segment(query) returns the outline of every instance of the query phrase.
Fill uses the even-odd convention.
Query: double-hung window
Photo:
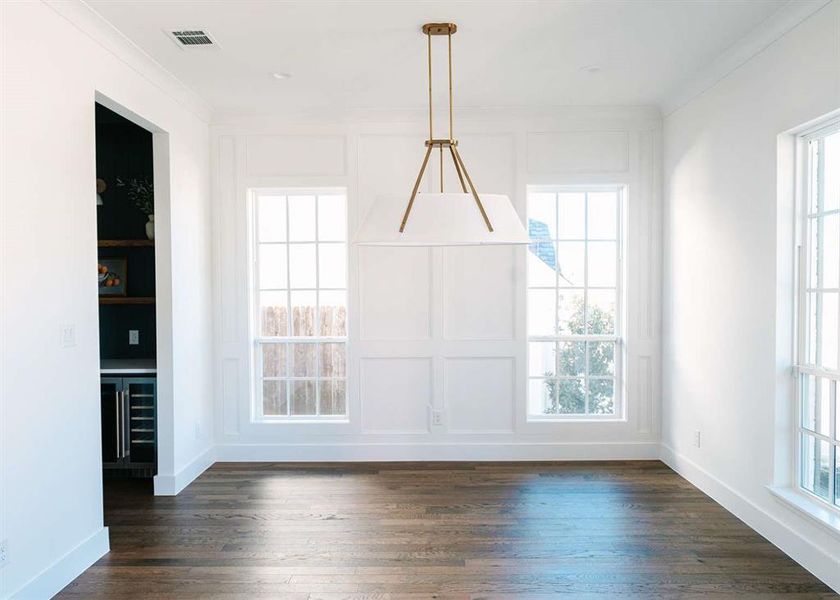
[[[797,388],[796,469],[799,488],[835,509],[840,509],[840,415],[838,403],[840,389],[840,353],[837,348],[840,337],[840,123],[832,129],[823,130],[804,137],[801,146],[804,150],[803,202],[802,209],[798,306]]]
[[[346,194],[343,190],[326,189],[322,190],[255,190],[252,194],[253,201],[252,254],[252,313],[255,415],[258,420],[316,420],[345,419],[347,412],[347,255]]]
[[[585,418],[616,418],[622,415],[621,390],[622,209],[624,188],[617,186],[588,186],[564,188],[531,187],[528,191],[528,229],[532,240],[527,253],[528,410],[530,419]]]

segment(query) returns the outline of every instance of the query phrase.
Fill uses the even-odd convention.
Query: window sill
[[[569,424],[616,423],[626,423],[627,419],[623,417],[609,416],[600,417],[592,415],[582,416],[540,416],[532,415],[527,417],[526,422],[529,424]]]
[[[767,486],[767,488],[775,498],[790,508],[806,516],[829,532],[836,536],[840,537],[840,512],[836,512],[827,507],[822,506],[818,500],[813,500],[789,487]]]
[[[259,419],[253,419],[250,423],[257,425],[304,425],[308,426],[317,425],[331,425],[329,426],[341,425],[345,426],[351,424],[348,418],[323,419],[302,418],[263,418]]]

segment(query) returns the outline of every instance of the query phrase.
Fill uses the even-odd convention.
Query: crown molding
[[[771,45],[813,14],[831,4],[833,0],[789,0],[789,1],[711,62],[669,93],[665,95],[661,103],[662,113],[665,118],[686,105],[722,80]]]
[[[49,7],[126,65],[203,121],[207,123],[211,121],[213,108],[197,94],[127,37],[113,25],[82,0],[41,0]]]

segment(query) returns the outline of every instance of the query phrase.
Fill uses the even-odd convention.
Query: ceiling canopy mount
[[[427,35],[451,35],[457,33],[457,25],[454,23],[427,23],[422,26],[421,31]]]

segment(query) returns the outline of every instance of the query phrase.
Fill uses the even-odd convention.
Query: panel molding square
[[[487,246],[483,247],[453,247],[444,249],[443,266],[443,325],[444,337],[448,340],[510,340],[515,338],[516,258],[516,246]]]
[[[628,172],[629,167],[629,137],[627,132],[607,132],[591,131],[585,132],[531,133],[527,134],[527,173],[534,174],[584,173]]]
[[[376,200],[381,197],[394,197],[395,201],[404,204],[408,201],[413,183],[421,166],[425,149],[418,135],[372,134],[363,134],[358,137],[357,165],[358,191],[357,214],[360,223]],[[430,178],[427,173],[421,192],[427,189]]]
[[[485,357],[463,358],[445,358],[444,367],[444,396],[450,433],[513,433],[515,425],[516,389],[515,382],[515,357]]]
[[[245,162],[245,173],[250,176],[342,176],[346,174],[346,141],[344,136],[336,135],[252,135],[246,137]]]
[[[361,366],[360,396],[361,404],[361,427],[363,433],[416,434],[429,434],[429,409],[432,403],[433,385],[432,357],[418,357],[400,358],[364,358],[360,360]]]
[[[432,280],[431,253],[429,248],[397,247],[371,247],[359,247],[359,300],[360,338],[365,341],[394,340],[428,340],[431,336],[431,298]]]

